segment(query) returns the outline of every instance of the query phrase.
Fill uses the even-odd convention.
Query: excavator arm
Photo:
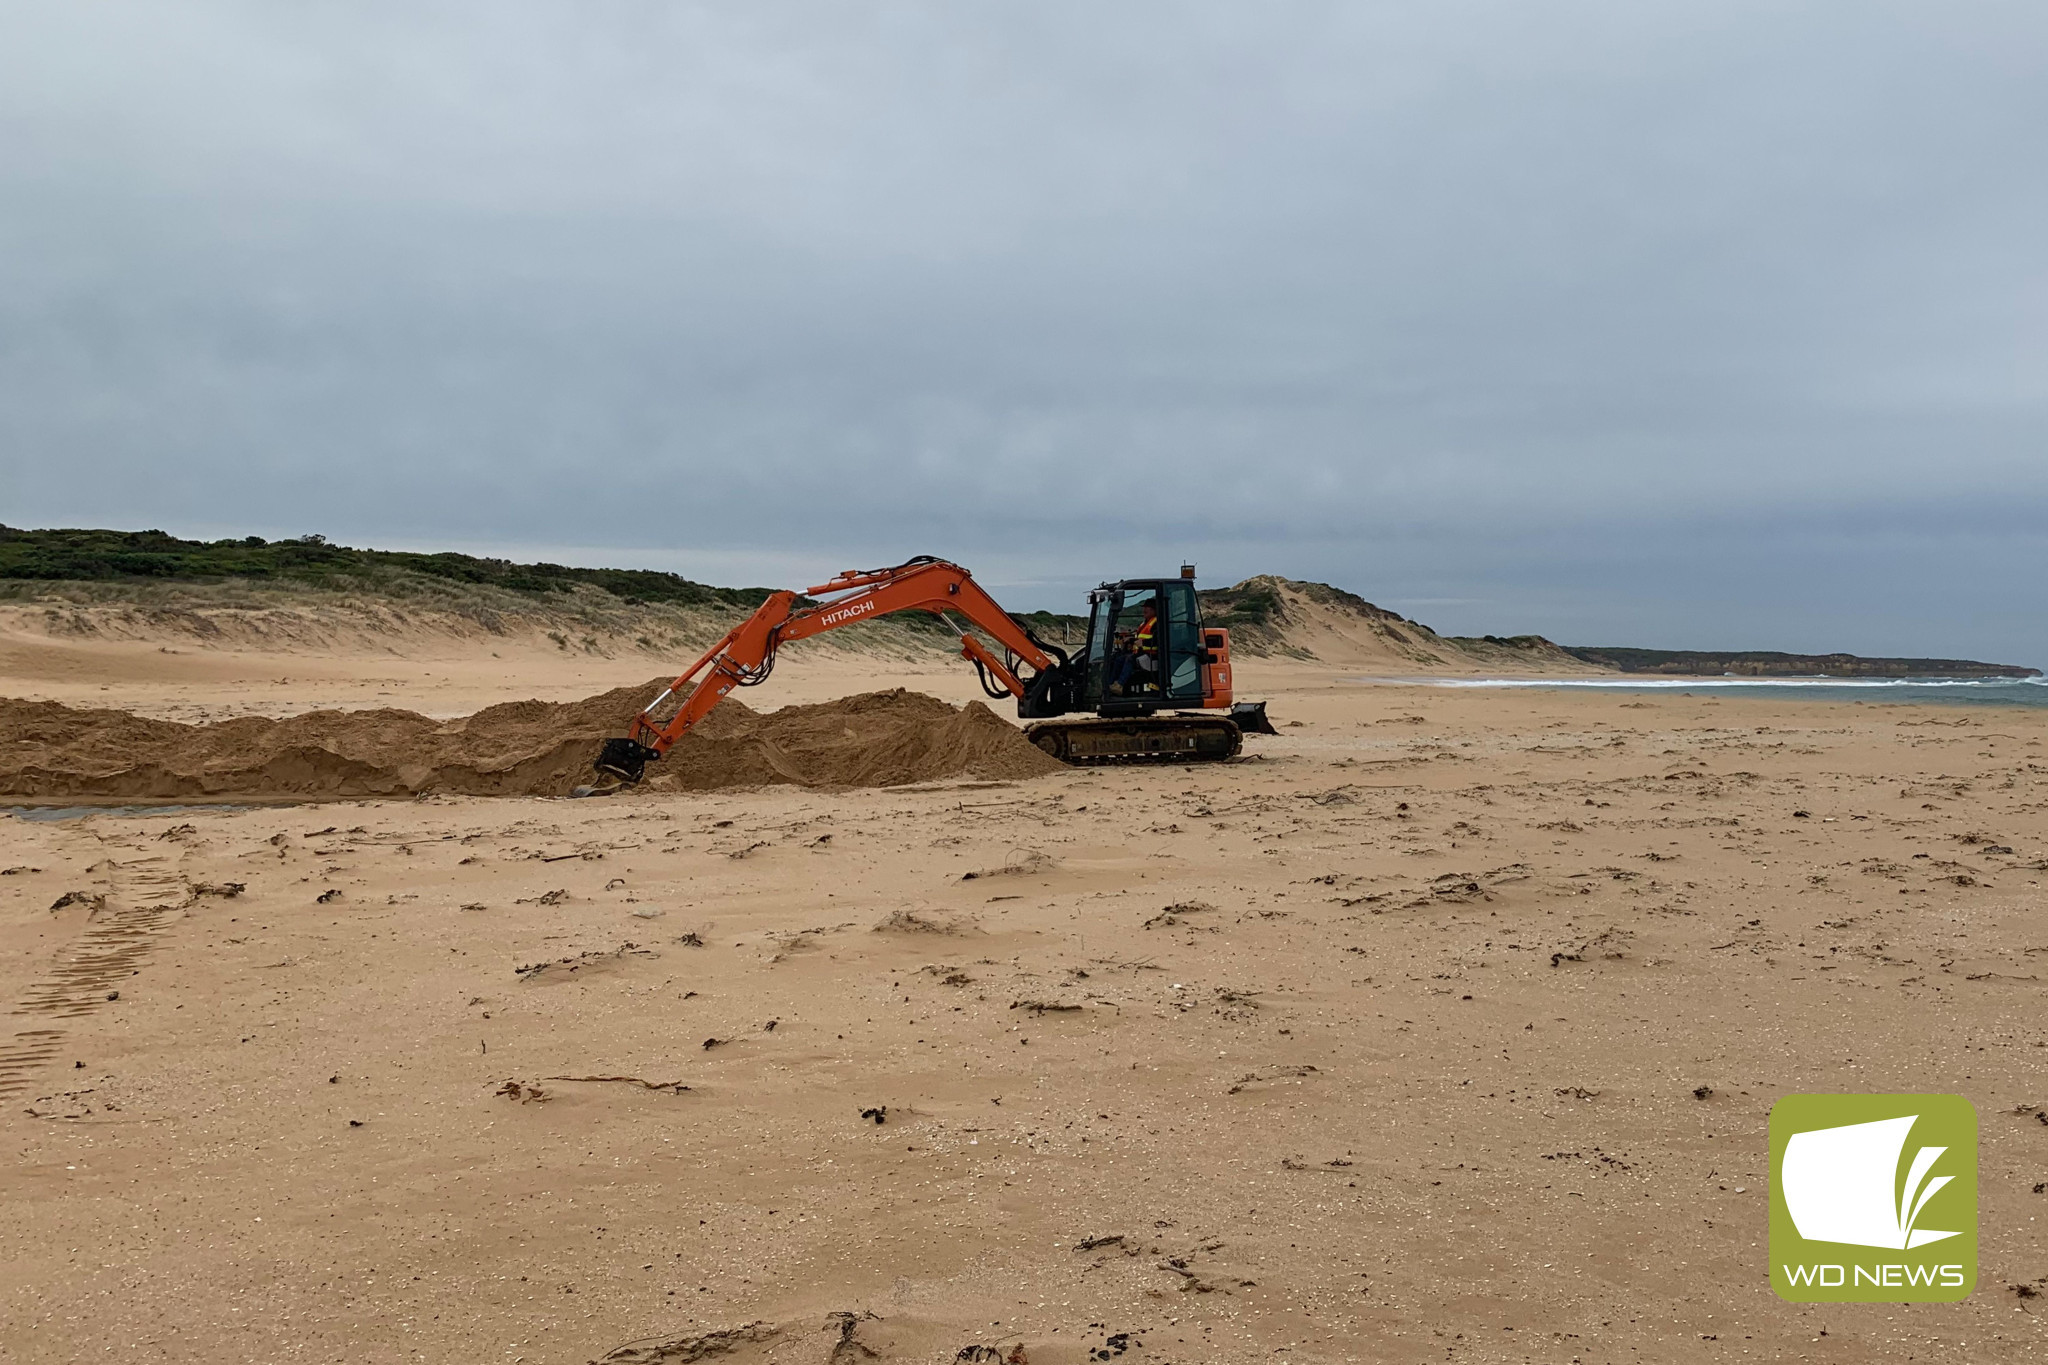
[[[1032,680],[1066,666],[1065,653],[1042,643],[1012,619],[961,565],[926,556],[886,569],[847,572],[806,590],[805,597],[819,600],[800,607],[797,593],[775,591],[748,619],[727,633],[634,719],[627,737],[607,740],[595,766],[602,772],[637,783],[648,761],[659,759],[735,688],[755,685],[767,679],[781,645],[904,610],[926,610],[960,631],[962,656],[975,663],[990,694],[1025,698]],[[949,617],[954,612],[1000,644],[1006,654],[1002,658]],[[1030,671],[1019,677],[1020,664]]]

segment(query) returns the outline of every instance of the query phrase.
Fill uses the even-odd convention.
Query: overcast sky
[[[787,584],[932,551],[964,561],[1016,607],[1074,607],[1087,583],[1197,562],[1209,584],[1263,571],[1335,582],[1450,632],[1541,632],[1568,642],[1963,655],[2048,665],[2048,3],[1406,1],[1402,3],[739,3],[0,0],[0,522],[285,535],[675,569],[713,582]]]

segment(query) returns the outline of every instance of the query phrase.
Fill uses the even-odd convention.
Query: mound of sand
[[[592,780],[591,762],[602,738],[621,733],[664,680],[567,703],[512,701],[446,723],[403,710],[319,711],[280,720],[250,717],[198,726],[148,719],[124,711],[76,709],[53,703],[0,699],[0,795],[45,800],[198,799],[302,800],[408,796],[431,792],[515,796],[561,796]],[[649,773],[656,789],[701,790],[780,783],[807,786],[882,786],[956,777],[1021,778],[1053,771],[1060,766],[979,702],[957,709],[936,698],[899,689],[761,715],[729,698]]]

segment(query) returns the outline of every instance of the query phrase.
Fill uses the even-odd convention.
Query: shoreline
[[[1519,691],[1550,690],[1678,695],[1702,694],[1729,699],[1745,697],[1787,701],[1989,706],[2005,706],[2022,710],[2048,706],[2048,678],[1867,678],[1715,676],[1689,677],[1628,675],[1596,678],[1539,676],[1474,678],[1468,677],[1394,677],[1348,676],[1341,679],[1345,684],[1372,687],[1396,686],[1472,691]]]

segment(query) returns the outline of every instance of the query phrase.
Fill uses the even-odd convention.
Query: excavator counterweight
[[[1029,739],[1054,757],[1073,764],[1219,761],[1238,754],[1244,733],[1274,733],[1262,703],[1237,703],[1232,696],[1228,632],[1202,624],[1191,565],[1177,577],[1107,582],[1091,593],[1088,638],[1078,654],[1045,642],[1001,608],[962,566],[924,555],[890,568],[845,573],[804,593],[775,591],[749,618],[728,632],[635,718],[628,735],[607,740],[595,763],[599,771],[628,783],[640,781],[648,763],[658,760],[732,690],[766,681],[782,644],[906,609],[927,611],[959,632],[961,655],[973,664],[989,697],[1014,699]]]

